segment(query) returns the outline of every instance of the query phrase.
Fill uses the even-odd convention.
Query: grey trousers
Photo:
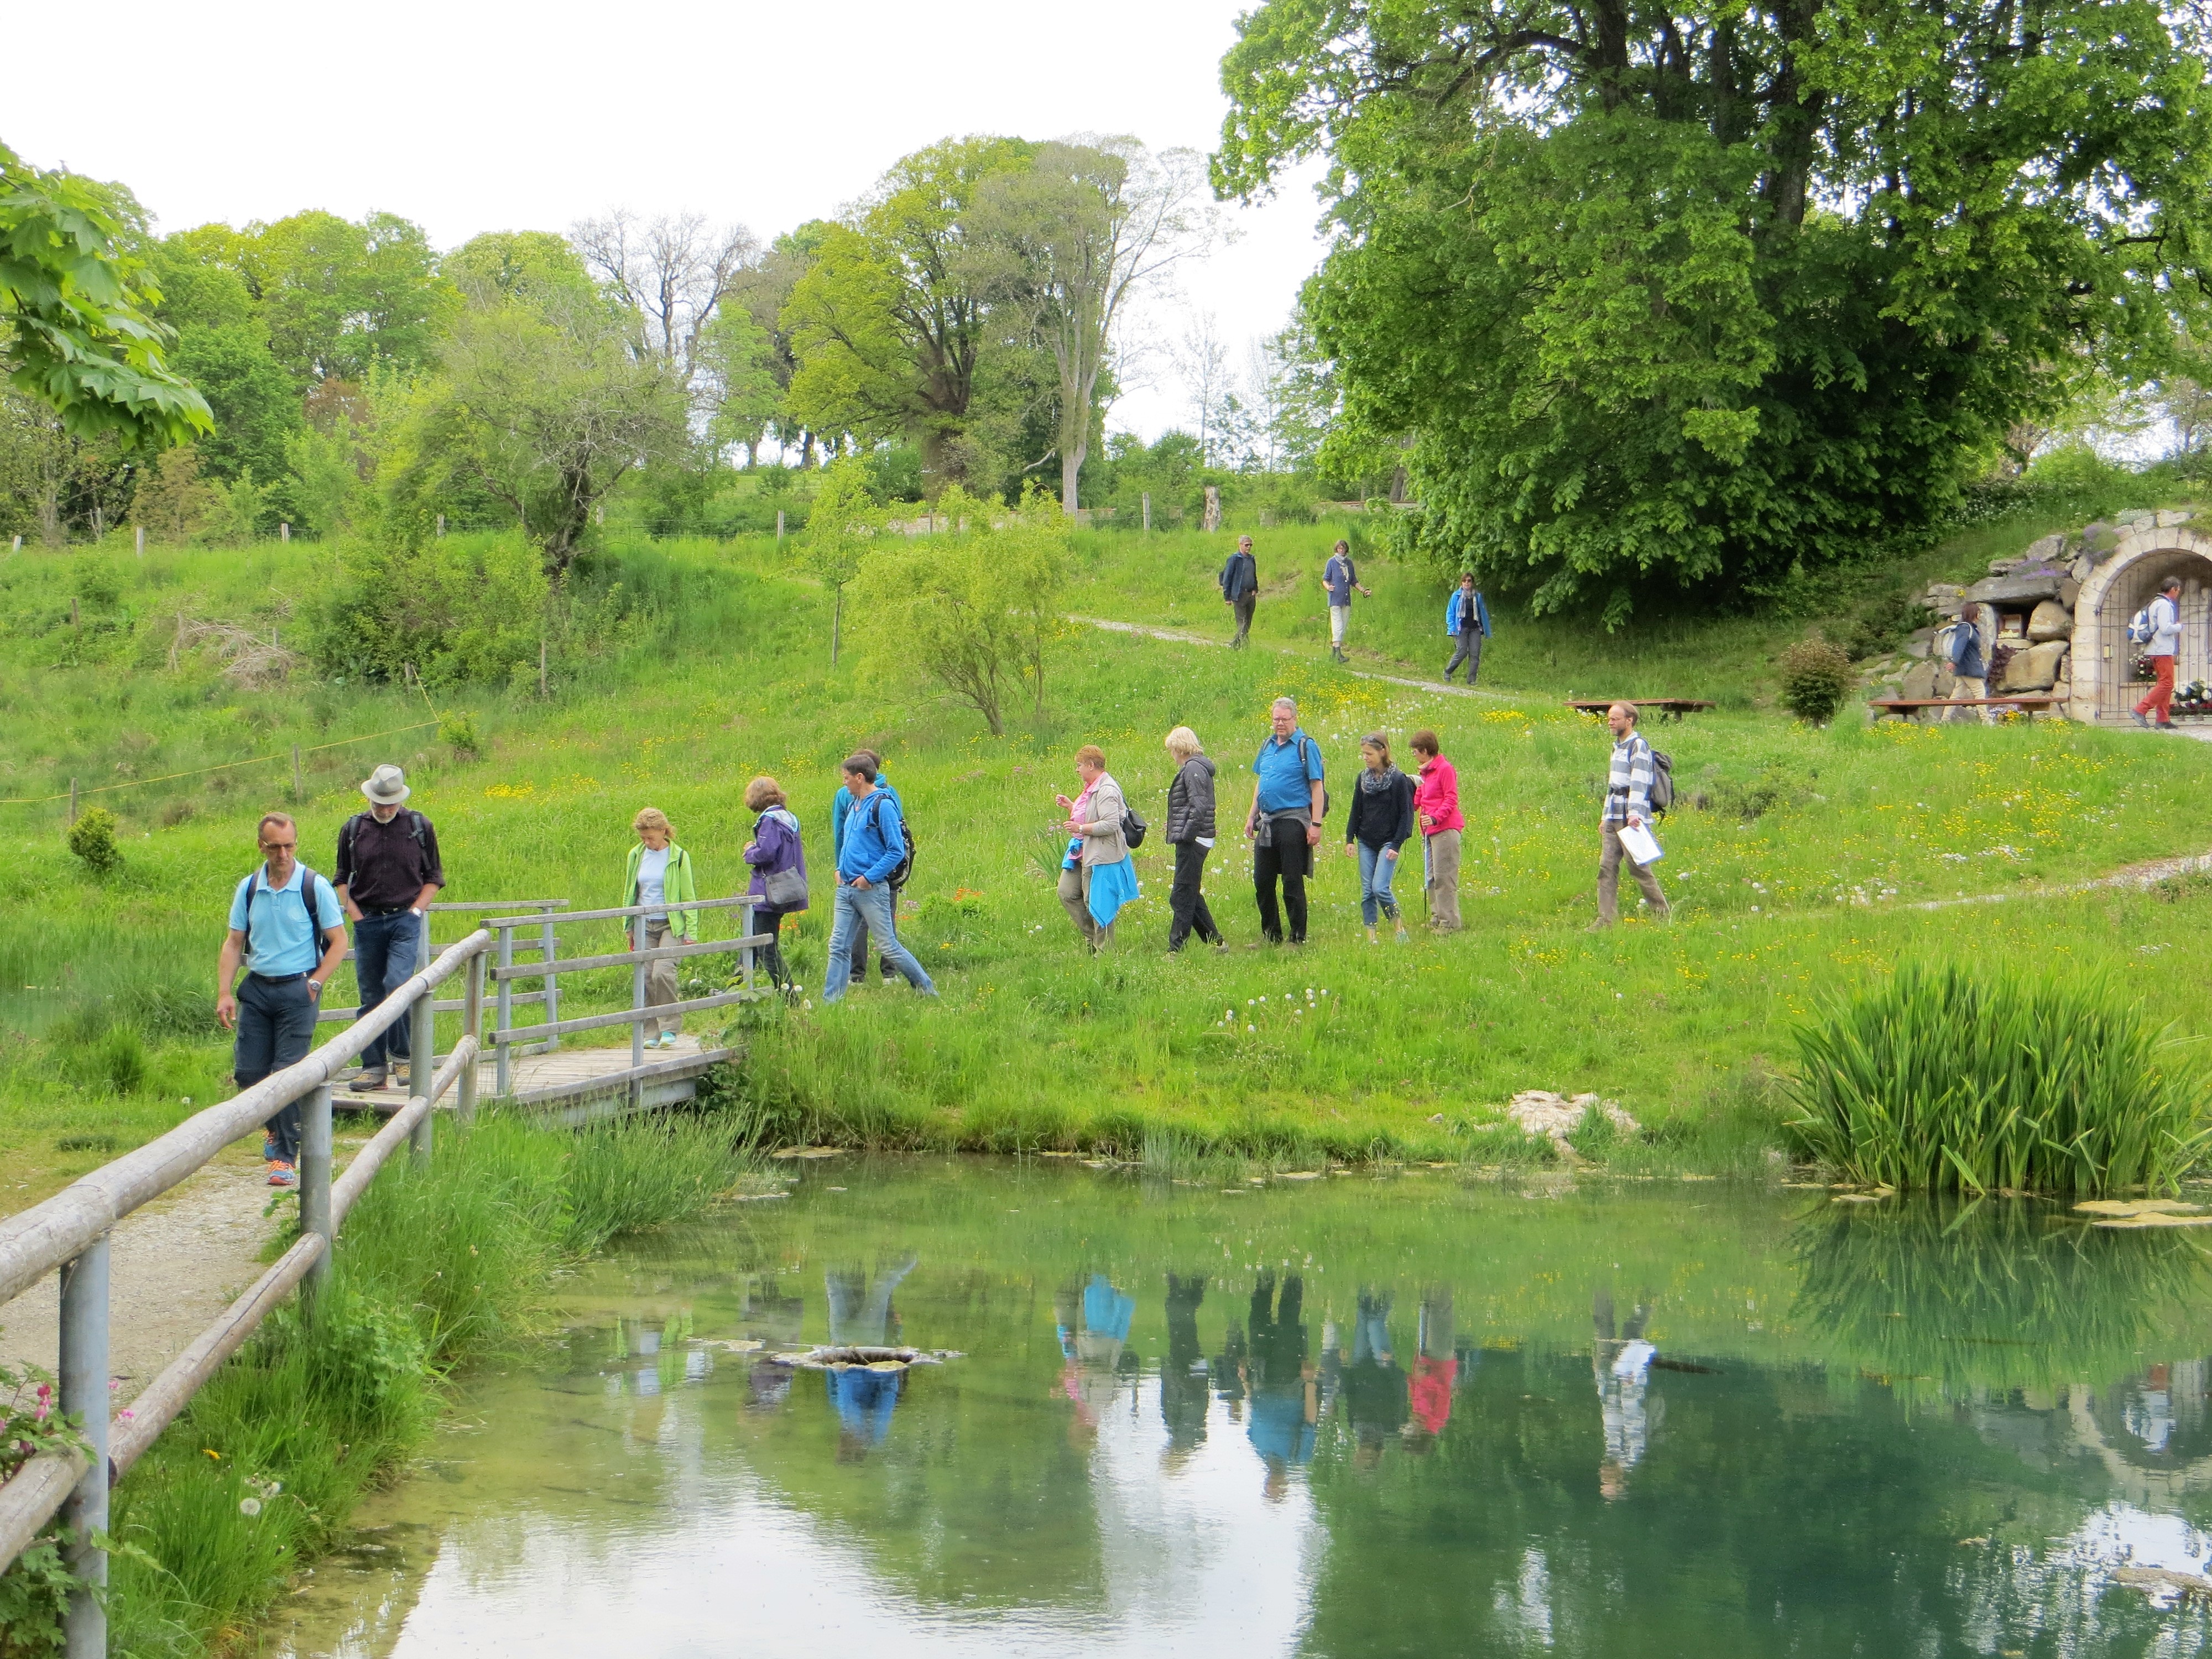
[[[678,1000],[677,960],[664,958],[647,963],[645,1002],[648,1008]],[[640,919],[637,950],[660,949],[672,942],[670,922]],[[639,1022],[647,1039],[659,1034],[674,1035],[681,1030],[681,1016],[665,1016]]]
[[[1453,635],[1455,651],[1444,671],[1443,678],[1449,683],[1455,671],[1463,661],[1467,664],[1466,684],[1473,687],[1478,676],[1484,638],[1479,629],[1469,629]]]
[[[1112,942],[1112,927],[1099,928],[1090,911],[1088,897],[1092,866],[1079,865],[1073,868],[1063,868],[1059,877],[1058,895],[1065,910],[1091,951],[1096,951],[1107,948]]]
[[[1246,645],[1256,605],[1257,595],[1255,592],[1231,601],[1236,623],[1236,633],[1231,643],[1232,648],[1242,648]]]
[[[1462,830],[1443,830],[1424,836],[1424,863],[1429,907],[1429,926],[1441,932],[1458,931],[1462,925],[1460,909],[1459,884],[1462,848]]]
[[[1618,892],[1620,866],[1626,859],[1641,890],[1644,902],[1663,918],[1671,914],[1671,908],[1650,867],[1628,860],[1620,837],[1619,825],[1601,825],[1601,856],[1598,885],[1598,909],[1600,923],[1609,927],[1618,921]]]

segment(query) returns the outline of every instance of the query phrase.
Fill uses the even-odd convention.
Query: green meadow
[[[564,897],[579,908],[615,903],[637,807],[666,811],[711,896],[743,890],[746,780],[776,775],[805,825],[817,902],[786,951],[809,989],[801,1005],[750,1011],[738,1028],[748,1054],[719,1091],[775,1137],[890,1147],[1218,1152],[1270,1161],[1375,1156],[1492,1162],[1511,1148],[1492,1129],[1517,1090],[1600,1091],[1655,1131],[1606,1157],[1727,1167],[1772,1145],[1793,1027],[1825,998],[1917,959],[2109,979],[2190,1036],[2210,1030],[2212,881],[2067,890],[2139,861],[2205,850],[2201,810],[2212,753],[2196,743],[2052,724],[1808,727],[1772,710],[1767,659],[1808,628],[1732,617],[1640,623],[1620,635],[1500,607],[1479,698],[1393,684],[1329,665],[1316,574],[1334,526],[1257,530],[1265,592],[1251,652],[1069,624],[1051,650],[1042,713],[1022,708],[1000,740],[895,661],[829,653],[829,598],[760,538],[718,544],[617,538],[574,580],[608,623],[590,650],[563,641],[539,698],[533,653],[497,690],[337,683],[301,668],[266,685],[241,684],[179,617],[282,642],[310,629],[343,556],[326,547],[28,554],[0,563],[0,758],[14,798],[79,794],[118,813],[120,869],[97,879],[64,850],[60,802],[0,806],[0,1163],[23,1200],[220,1097],[228,1054],[211,1019],[222,911],[266,806],[297,811],[307,861],[328,872],[337,830],[376,761],[403,763],[441,836],[453,901]],[[1150,843],[1137,856],[1143,891],[1109,955],[1086,958],[1054,897],[1055,792],[1072,787],[1073,749],[1097,742],[1139,811],[1158,822],[1170,773],[1163,734],[1188,723],[1221,766],[1224,829],[1239,822],[1271,698],[1294,695],[1337,782],[1305,949],[1260,948],[1245,848],[1231,830],[1208,866],[1208,898],[1235,948],[1164,957],[1170,850]],[[1366,945],[1340,817],[1360,735],[1435,727],[1460,771],[1467,817],[1462,933]],[[921,843],[902,928],[945,994],[934,1004],[871,984],[832,1010],[818,1003],[829,920],[830,804],[841,756],[863,743],[884,753]],[[1568,692],[1712,696],[1719,709],[1650,732],[1673,755],[1680,801],[1661,832],[1675,921],[1589,933],[1607,735],[1560,703]],[[1104,532],[1079,537],[1066,612],[1226,637],[1212,577],[1231,537]],[[1432,675],[1441,666],[1443,580],[1368,556],[1352,669]],[[1977,532],[1929,556],[1916,579],[1966,570],[2034,532],[2033,525]],[[621,1006],[626,973],[572,978],[564,1012]],[[463,564],[497,544],[458,537],[441,546]],[[1421,884],[1409,866],[1399,892],[1418,921]]]

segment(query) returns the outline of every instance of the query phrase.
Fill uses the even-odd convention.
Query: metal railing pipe
[[[456,1053],[465,1045],[471,1052],[471,1062],[461,1073],[457,1105],[459,1121],[465,1128],[474,1121],[479,1079],[479,1067],[475,1060],[482,1047],[485,960],[481,951],[471,958],[468,967],[463,1011],[463,1036]]]
[[[65,1618],[64,1650],[69,1659],[106,1659],[106,1589],[108,1561],[95,1536],[107,1532],[109,1508],[109,1236],[104,1232],[61,1270],[58,1384],[62,1412],[79,1422],[90,1459],[62,1506],[71,1534],[67,1551],[70,1571],[84,1587],[70,1591]]]

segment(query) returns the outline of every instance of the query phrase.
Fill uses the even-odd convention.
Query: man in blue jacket
[[[1472,573],[1465,574],[1448,601],[1446,621],[1447,633],[1454,641],[1455,651],[1444,671],[1443,678],[1449,684],[1455,669],[1463,661],[1467,664],[1466,684],[1472,688],[1476,681],[1483,644],[1492,631],[1486,605]]]
[[[834,915],[823,996],[825,1006],[840,1000],[852,982],[850,961],[854,934],[863,923],[873,933],[882,957],[923,994],[937,995],[931,976],[896,936],[888,879],[906,858],[899,805],[888,790],[878,788],[874,756],[863,750],[843,762],[845,788],[852,800],[839,838]]]
[[[850,790],[841,784],[832,801],[833,854],[841,854],[853,799]],[[856,987],[866,981],[870,933],[864,921],[856,927],[852,949],[851,981]],[[877,787],[902,814],[902,801],[885,775],[881,756],[872,749],[861,749],[854,752],[866,757],[877,767]],[[905,884],[902,879],[890,884],[890,904],[895,918]],[[896,977],[891,963],[878,954],[878,962],[883,981],[887,986]]]

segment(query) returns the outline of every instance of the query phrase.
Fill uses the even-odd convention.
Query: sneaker
[[[2137,726],[2148,729],[2151,724],[2140,711],[2130,711],[2130,717]]]
[[[2177,729],[2175,724],[2169,720],[2163,720],[2156,723],[2155,730],[2170,732]]]
[[[278,1158],[270,1162],[265,1184],[274,1188],[295,1188],[299,1182],[295,1165]]]
[[[351,1091],[365,1093],[378,1091],[384,1088],[386,1079],[386,1073],[380,1069],[374,1071],[363,1071],[349,1085]]]
[[[263,1152],[264,1164],[272,1164],[281,1160],[281,1149],[273,1137],[265,1133]]]
[[[672,1032],[664,1032],[659,1040],[659,1046],[664,1048],[673,1048],[678,1045],[678,1034]]]

